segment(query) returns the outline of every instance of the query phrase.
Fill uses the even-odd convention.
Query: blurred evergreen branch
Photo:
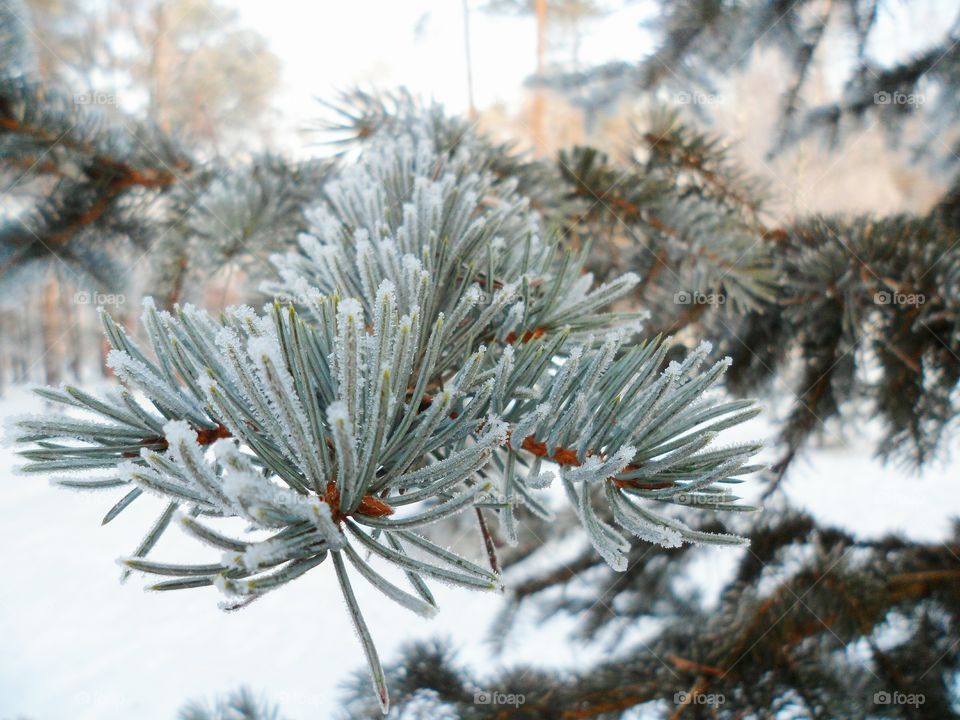
[[[516,718],[619,718],[632,708],[660,717],[956,718],[954,678],[960,666],[960,651],[955,643],[960,615],[958,554],[960,538],[956,531],[945,543],[908,543],[896,537],[861,542],[838,528],[818,527],[809,516],[789,512],[756,525],[750,535],[751,543],[721,591],[717,605],[689,591],[679,597],[671,581],[692,553],[686,548],[643,548],[637,550],[628,574],[615,576],[597,563],[557,565],[529,578],[514,602],[525,604],[542,595],[539,611],[545,618],[564,612],[582,619],[577,641],[591,646],[613,637],[604,659],[558,672],[524,665],[477,674],[460,663],[443,643],[419,643],[406,647],[386,672],[395,691],[395,717]],[[376,717],[357,678],[348,691],[344,717]],[[636,643],[624,630],[641,619],[656,620],[654,635]],[[523,698],[514,705],[490,702],[493,693]],[[914,698],[914,702],[893,702],[891,698]],[[509,627],[497,627],[496,634],[509,633]]]
[[[245,163],[207,162],[154,125],[119,111],[112,97],[85,91],[78,94],[53,82],[38,81],[36,63],[26,39],[31,36],[23,4],[12,1],[0,7],[0,45],[5,51],[0,69],[0,172],[9,208],[0,222],[0,292],[12,293],[50,266],[73,285],[113,290],[122,288],[148,252],[152,260],[143,266],[152,276],[150,284],[169,306],[178,299],[190,273],[212,273],[227,265],[249,270],[262,266],[269,253],[287,247],[289,240],[307,228],[306,207],[313,202],[332,163],[316,160],[293,162],[271,155],[255,155]]]
[[[786,383],[795,400],[780,434],[781,459],[776,469],[781,475],[804,443],[858,400],[866,400],[885,426],[878,454],[917,466],[927,463],[942,444],[958,413],[954,389],[960,376],[960,348],[957,335],[958,191],[953,188],[927,216],[801,217],[774,224],[762,182],[742,170],[719,138],[693,128],[675,113],[654,113],[647,127],[637,127],[618,159],[586,146],[560,152],[552,167],[535,160],[537,182],[518,183],[518,190],[562,228],[564,242],[586,251],[586,267],[601,279],[629,271],[640,275],[629,306],[648,309],[652,331],[694,342],[701,337],[719,338],[736,362],[726,387],[744,395],[768,390],[774,398]],[[362,94],[343,98],[336,134],[348,149],[417,117],[417,103],[408,97],[388,104]],[[460,126],[434,108],[429,111],[434,133],[458,147]],[[530,161],[506,158],[493,164],[499,178],[524,173]],[[511,152],[510,148],[475,137],[470,150],[482,158]]]
[[[241,688],[230,693],[226,697],[218,698],[212,706],[197,702],[190,702],[182,708],[178,715],[178,720],[284,720],[280,713],[280,709],[264,700],[257,699],[248,688]]]
[[[531,86],[547,86],[562,92],[591,115],[615,105],[622,98],[663,91],[686,94],[697,88],[711,92],[733,72],[744,69],[753,61],[757,50],[774,48],[785,58],[790,71],[780,100],[780,129],[771,149],[772,154],[817,130],[835,143],[843,137],[845,124],[870,114],[895,132],[906,118],[920,115],[925,126],[924,140],[915,145],[923,153],[960,115],[957,90],[960,86],[960,14],[928,46],[915,53],[879,60],[874,46],[884,41],[878,32],[879,18],[896,10],[895,0],[852,0],[845,2],[758,0],[671,0],[658,3],[649,27],[659,39],[656,49],[637,63],[613,61],[582,71],[549,73],[529,79]],[[847,33],[852,51],[841,99],[819,104],[808,103],[805,93],[816,58],[837,32]]]

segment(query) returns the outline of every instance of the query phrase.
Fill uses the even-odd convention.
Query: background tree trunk
[[[44,369],[44,380],[47,384],[56,385],[60,383],[62,378],[63,348],[61,308],[59,303],[60,291],[59,284],[55,273],[51,271],[48,278],[43,291],[42,342],[42,353]]]
[[[531,112],[531,131],[533,136],[536,152],[542,155],[546,149],[544,116],[545,112],[545,103],[544,90],[538,87],[534,89],[533,102]],[[542,75],[545,69],[546,41],[548,6],[547,0],[535,0],[535,13],[537,25],[537,64],[536,71],[538,75]]]

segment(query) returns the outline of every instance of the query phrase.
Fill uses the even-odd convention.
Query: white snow
[[[286,716],[300,720],[333,716],[338,706],[340,682],[365,663],[337,588],[333,568],[324,564],[237,613],[223,613],[217,606],[221,594],[214,588],[162,593],[143,592],[147,579],[135,573],[125,585],[119,584],[115,559],[131,552],[163,507],[159,500],[144,495],[109,525],[100,527],[100,518],[118,496],[116,491],[79,493],[51,487],[45,478],[13,474],[14,449],[1,447],[0,536],[5,558],[0,589],[0,633],[6,648],[0,657],[0,717],[39,720],[172,720],[186,699],[208,698],[245,684],[279,702]],[[785,486],[790,499],[826,522],[839,524],[871,538],[893,530],[928,542],[945,536],[951,518],[960,515],[957,463],[934,466],[918,477],[871,459],[876,434],[868,428],[849,435],[844,443],[813,449],[797,460]],[[546,621],[522,614],[503,656],[493,657],[485,639],[502,604],[500,596],[430,583],[441,608],[437,617],[428,621],[396,605],[357,576],[354,586],[385,664],[394,661],[401,643],[438,636],[451,638],[461,660],[480,670],[523,661],[562,667],[603,655],[604,647],[586,648],[568,639],[571,619],[560,615]],[[215,562],[219,555],[173,526],[150,556],[173,562]],[[697,564],[719,586],[741,550],[699,547],[704,562]],[[43,403],[23,389],[13,388],[0,402],[0,419],[14,414],[43,412]],[[723,435],[726,442],[769,437],[771,427],[758,420]],[[622,630],[637,638],[653,630],[639,626]],[[745,501],[754,500],[760,488],[747,484]]]

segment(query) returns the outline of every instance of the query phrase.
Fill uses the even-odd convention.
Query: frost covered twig
[[[124,567],[161,576],[155,591],[214,586],[227,596],[226,609],[240,608],[330,559],[368,659],[383,710],[388,704],[384,676],[354,589],[357,575],[403,606],[426,616],[437,610],[425,578],[486,590],[501,588],[497,563],[489,570],[427,539],[420,528],[474,507],[492,508],[508,540],[516,540],[516,507],[550,515],[536,493],[550,481],[542,462],[555,461],[559,478],[597,552],[614,568],[625,569],[630,535],[671,546],[686,542],[737,543],[736,536],[700,532],[652,509],[664,503],[699,504],[715,510],[741,509],[728,487],[757,467],[747,464],[757,444],[710,449],[716,433],[757,413],[747,401],[721,402],[706,394],[729,365],[725,359],[700,369],[711,348],[703,344],[683,362],[664,365],[665,343],[635,341],[638,315],[603,311],[638,282],[630,274],[597,287],[582,269],[583,258],[542,237],[541,220],[511,183],[474,166],[468,141],[450,153],[437,152],[426,125],[379,142],[329,186],[314,215],[314,234],[302,237],[299,251],[274,258],[281,280],[266,289],[293,302],[274,301],[260,313],[244,307],[230,309],[218,320],[190,306],[164,313],[148,303],[141,318],[151,348],[142,348],[105,314],[102,318],[113,349],[109,360],[125,388],[102,400],[70,387],[40,391],[46,398],[101,418],[27,417],[16,424],[29,472],[83,472],[72,486],[125,488],[126,494],[108,514],[109,521],[145,493],[163,497],[166,509]],[[183,530],[219,553],[219,561],[183,565],[148,559],[151,548],[175,518]],[[218,520],[231,517],[245,520],[249,529],[239,537],[219,529]]]

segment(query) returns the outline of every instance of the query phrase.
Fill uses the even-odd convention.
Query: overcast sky
[[[458,0],[362,0],[305,2],[301,0],[235,0],[244,24],[265,35],[283,62],[284,87],[277,102],[286,122],[303,123],[318,115],[314,97],[331,97],[334,91],[360,82],[386,90],[404,85],[416,93],[439,100],[453,111],[465,111],[467,100],[462,1]],[[475,101],[480,109],[501,101],[514,106],[520,97],[523,82],[535,69],[536,26],[533,18],[489,14],[478,9],[486,0],[472,0],[470,12]],[[638,59],[650,50],[650,34],[638,27],[650,4],[638,1],[604,18],[584,23],[584,36],[579,55],[585,65],[616,59]]]
[[[227,0],[240,11],[242,23],[263,34],[283,63],[283,85],[276,102],[282,128],[275,140],[290,150],[303,149],[303,140],[293,133],[319,115],[315,97],[326,97],[358,83],[370,88],[391,89],[402,85],[423,96],[441,100],[451,112],[464,112],[468,106],[464,44],[463,3],[459,0]],[[469,0],[475,100],[481,110],[499,102],[515,109],[521,97],[523,81],[535,70],[536,25],[533,18],[483,12],[488,0]],[[654,36],[640,24],[656,8],[653,2],[638,0],[629,3],[608,2],[621,8],[602,18],[583,22],[579,59],[584,67],[610,60],[638,60],[653,50]],[[957,0],[915,0],[887,5],[879,19],[874,54],[895,57],[918,50],[945,31],[957,13]],[[837,78],[846,76],[839,66],[851,58],[847,48],[834,46],[829,63],[838,70]]]

